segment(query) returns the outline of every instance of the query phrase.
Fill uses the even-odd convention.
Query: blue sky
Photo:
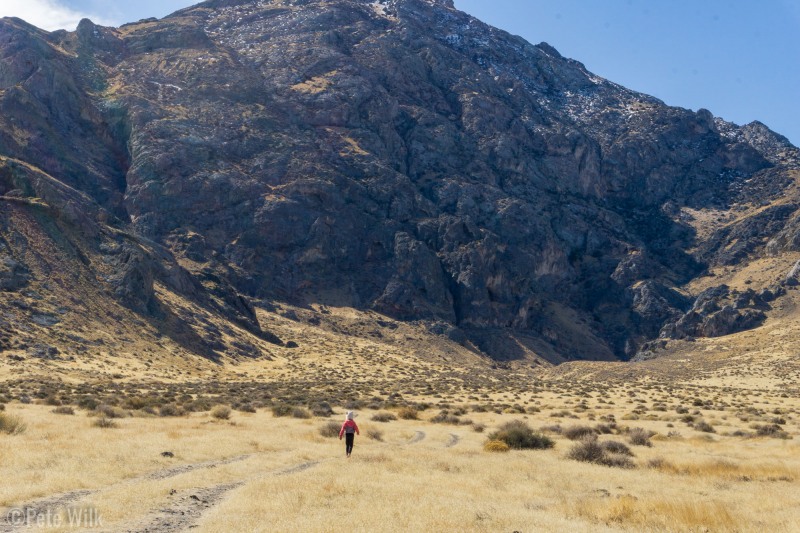
[[[630,88],[656,96],[669,104],[695,109],[706,107],[716,115],[739,124],[759,120],[800,145],[800,0],[572,0],[455,0],[457,7],[493,25],[523,37],[533,43],[547,41],[564,55],[581,61],[594,73]],[[46,29],[72,28],[82,16],[87,16],[96,22],[115,25],[153,16],[160,17],[197,2],[190,0],[0,0],[0,16],[16,15]]]

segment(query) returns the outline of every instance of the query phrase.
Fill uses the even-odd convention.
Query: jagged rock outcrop
[[[732,303],[701,308],[681,287],[716,265],[738,265],[756,255],[796,249],[799,199],[794,187],[800,160],[796,147],[758,122],[739,128],[707,112],[676,108],[598,77],[545,43],[533,45],[457,11],[448,0],[223,1],[212,0],[165,17],[107,29],[84,20],[75,32],[43,32],[13,18],[0,21],[0,155],[12,158],[0,170],[0,193],[40,199],[93,241],[109,227],[136,238],[108,260],[115,270],[106,277],[116,298],[141,314],[159,314],[154,283],[163,283],[257,331],[257,320],[249,298],[372,308],[397,318],[447,324],[448,335],[505,358],[523,338],[543,343],[565,357],[629,358],[652,338],[726,334],[761,323],[764,310]],[[695,217],[710,211],[730,216],[705,232]],[[21,172],[40,177],[35,193],[19,187]]]

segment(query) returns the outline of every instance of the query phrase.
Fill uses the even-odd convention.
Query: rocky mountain
[[[370,309],[394,319],[424,323],[434,333],[496,358],[621,359],[653,355],[671,339],[724,335],[760,325],[800,272],[759,280],[745,291],[714,280],[719,271],[740,271],[767,257],[790,259],[800,248],[800,153],[787,140],[758,122],[739,127],[709,113],[674,107],[601,78],[545,43],[534,45],[457,11],[451,0],[211,0],[159,20],[149,19],[111,29],[83,20],[75,32],[45,32],[12,17],[0,20],[0,323],[0,349],[42,354],[41,339],[68,352],[79,342],[51,326],[73,314],[122,321],[121,307],[193,352],[213,358],[231,352],[258,356],[258,346],[234,340],[239,329],[268,342],[283,343],[260,324],[257,311],[269,312],[277,301]],[[235,326],[226,333],[177,302],[186,302]]]

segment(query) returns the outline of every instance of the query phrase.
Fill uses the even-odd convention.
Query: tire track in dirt
[[[179,465],[177,466],[153,472],[149,474],[128,480],[125,482],[136,482],[144,480],[159,480],[166,479],[187,473],[197,469],[214,468],[246,460],[252,456],[252,454],[244,454],[246,455],[235,456],[230,458],[217,461],[209,461],[201,463]]]
[[[453,434],[451,432],[449,441],[445,444],[444,448],[450,448],[456,445],[460,442],[461,438],[459,435]]]
[[[247,454],[216,461],[209,461],[191,464],[185,464],[158,470],[114,483],[98,489],[83,489],[66,492],[35,500],[12,507],[0,517],[0,533],[13,533],[30,528],[25,523],[19,524],[9,522],[9,514],[13,508],[22,510],[25,516],[29,516],[33,519],[40,514],[56,514],[62,510],[90,495],[127,484],[134,484],[142,481],[161,480],[184,474],[198,469],[215,468],[219,466],[230,464],[248,459],[253,454]]]
[[[78,501],[91,494],[99,491],[96,490],[75,490],[32,501],[25,504],[9,508],[0,519],[0,532],[5,533],[12,533],[22,530],[28,530],[36,525],[35,517],[41,514],[48,513],[52,513]],[[10,522],[12,510],[17,510],[21,511],[24,518],[22,523]],[[29,516],[33,523],[26,524]]]
[[[320,461],[309,461],[288,467],[257,475],[238,481],[216,485],[211,487],[185,490],[171,494],[174,498],[169,506],[161,508],[143,519],[138,525],[114,528],[113,532],[122,531],[129,533],[172,533],[184,531],[195,527],[205,512],[221,503],[229,492],[253,481],[267,477],[288,475],[301,472],[333,459],[333,458]]]
[[[416,431],[414,436],[409,440],[408,444],[415,444],[420,442],[426,438],[426,433],[422,431]]]
[[[116,528],[112,531],[124,531],[128,533],[166,533],[181,532],[193,527],[202,516],[205,511],[219,504],[229,491],[244,485],[245,481],[232,482],[201,489],[190,489],[175,493],[175,497],[169,505],[154,512],[143,520],[140,525],[129,528]]]

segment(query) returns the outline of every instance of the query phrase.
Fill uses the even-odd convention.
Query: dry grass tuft
[[[219,420],[228,420],[230,417],[232,411],[230,407],[226,405],[218,405],[211,409],[211,416]]]
[[[28,426],[23,422],[21,418],[17,416],[6,414],[0,411],[0,433],[5,433],[9,435],[18,435],[24,433]]]
[[[337,438],[340,430],[340,424],[334,421],[329,421],[321,426],[319,430],[320,435],[327,438]]]
[[[490,440],[485,443],[483,447],[485,451],[492,452],[508,452],[510,449],[509,445],[505,442],[501,440]]]

